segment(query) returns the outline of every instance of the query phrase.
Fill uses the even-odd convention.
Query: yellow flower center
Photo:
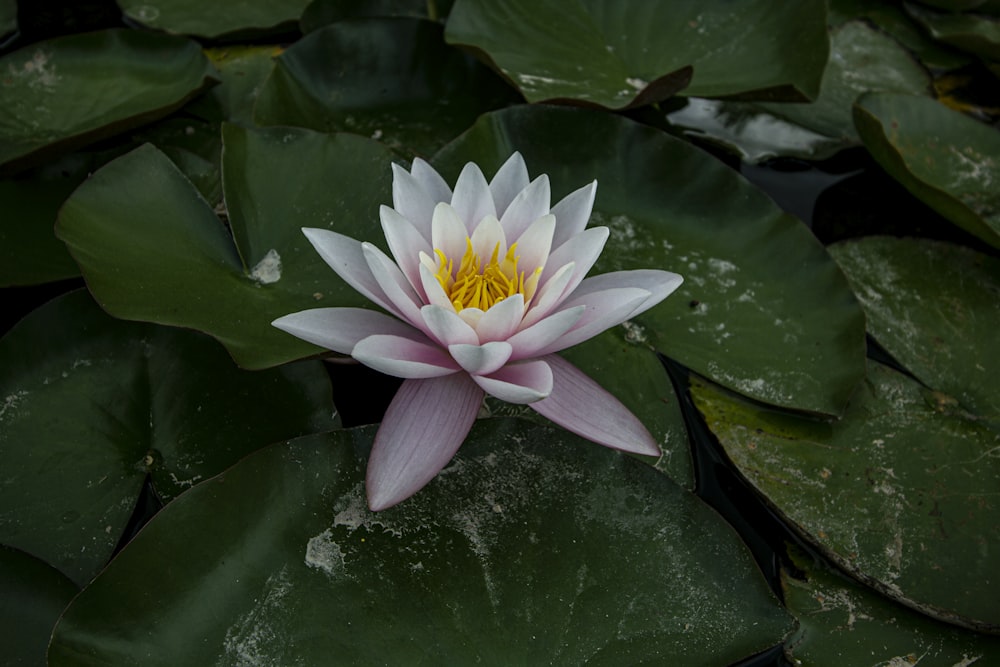
[[[467,308],[477,308],[484,311],[508,297],[518,294],[525,296],[525,303],[531,297],[526,292],[524,272],[518,272],[518,257],[515,253],[517,244],[511,246],[501,261],[499,257],[500,243],[496,244],[489,262],[481,266],[481,260],[473,249],[471,238],[467,238],[467,247],[456,273],[452,262],[439,248],[434,250],[438,260],[437,271],[435,275],[457,312]],[[540,274],[540,268],[534,272]]]

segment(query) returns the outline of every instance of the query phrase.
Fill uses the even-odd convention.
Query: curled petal
[[[501,223],[509,239],[515,240],[520,237],[532,222],[549,213],[550,197],[550,188],[549,179],[545,174],[537,178],[517,195],[502,215]]]
[[[466,240],[469,233],[463,220],[452,206],[446,203],[439,203],[434,210],[432,225],[432,244],[434,249],[442,251],[447,258],[452,258],[457,262],[463,255],[466,249]]]
[[[451,205],[465,223],[468,235],[475,228],[482,219],[488,215],[496,216],[496,211],[492,195],[484,176],[478,166],[470,162],[465,165],[456,183],[451,201]]]
[[[568,331],[579,321],[586,309],[581,305],[552,314],[533,325],[521,330],[506,340],[513,347],[512,359],[517,360],[536,357],[539,351],[544,349],[553,343]]]
[[[551,209],[551,213],[556,216],[557,226],[553,241],[553,248],[557,248],[570,239],[583,231],[591,215],[596,193],[597,183],[596,180],[588,185],[578,189],[561,200]]]
[[[286,315],[273,321],[272,325],[303,340],[342,354],[350,354],[359,341],[371,335],[389,335],[402,337],[417,341],[425,340],[425,336],[421,332],[398,319],[382,313],[366,309],[342,307],[344,308],[324,308],[312,309]]]
[[[495,341],[479,345],[460,344],[450,345],[448,349],[452,356],[465,371],[472,375],[488,375],[497,371],[504,365],[511,356],[512,348],[508,342]]]
[[[524,297],[520,294],[515,294],[493,305],[480,317],[476,326],[476,332],[481,342],[504,340],[508,338],[518,329],[524,314]]]
[[[661,302],[682,284],[683,277],[673,272],[651,269],[620,271],[597,275],[583,281],[567,298],[565,305],[574,302],[584,302],[593,294],[613,289],[628,288],[639,288],[648,291],[649,295],[628,317],[636,316]]]
[[[410,221],[426,242],[430,242],[431,221],[434,208],[439,199],[434,198],[421,184],[416,178],[399,165],[392,163],[392,170],[393,176],[392,187],[393,207],[398,214]]]
[[[451,459],[466,437],[478,413],[484,393],[464,373],[446,377],[430,379],[413,379],[404,381],[390,405],[376,435],[366,475],[366,488],[369,507],[374,511],[385,509],[406,499],[426,485]]]
[[[312,228],[302,228],[303,233],[328,265],[346,282],[358,292],[384,309],[400,317],[401,315],[384,292],[371,272],[363,252],[362,243],[341,234],[324,229]]]
[[[432,336],[441,344],[445,346],[456,344],[463,344],[478,345],[480,341],[475,330],[456,314],[452,308],[431,304],[421,308],[421,315]]]
[[[547,354],[568,348],[592,337],[628,319],[649,296],[649,292],[639,288],[619,288],[588,295],[582,300],[568,300],[561,305],[561,309],[575,308],[581,305],[585,306],[585,311],[573,328],[549,345],[538,351],[537,354]]]
[[[508,365],[488,376],[476,375],[471,377],[481,388],[489,394],[507,402],[517,404],[527,404],[543,399],[550,394],[553,384],[552,373],[546,361],[532,360]]]
[[[502,216],[516,196],[529,185],[529,175],[523,159],[519,152],[515,151],[500,168],[494,176],[489,185],[495,204],[497,216]]]
[[[459,366],[446,351],[428,341],[424,342],[416,341],[411,338],[395,335],[373,335],[360,340],[353,349],[352,355],[355,359],[369,367],[392,376],[413,379],[440,377],[459,371]]]
[[[406,218],[393,209],[383,205],[380,209],[380,219],[383,231],[390,250],[397,264],[410,284],[423,300],[426,296],[422,287],[419,274],[420,252],[429,255],[433,253],[429,240],[424,238],[414,225]]]
[[[545,357],[552,370],[553,386],[550,396],[530,405],[535,411],[570,431],[589,440],[612,448],[644,455],[658,456],[660,451],[653,437],[633,413],[612,395],[577,368],[557,355]]]

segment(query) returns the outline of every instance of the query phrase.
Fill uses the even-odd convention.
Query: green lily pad
[[[350,0],[313,0],[300,17],[300,29],[304,35],[336,22],[351,19],[383,17],[405,17],[437,20],[441,18],[437,9],[438,4],[451,4],[436,2],[432,0],[370,0],[360,3]],[[443,7],[447,10],[451,7]]]
[[[484,115],[471,130],[436,155],[433,162],[452,180],[467,160],[475,161],[491,174],[514,149],[521,151],[533,175],[545,173],[551,178],[554,200],[596,178],[598,185],[591,225],[608,225],[612,235],[593,273],[624,269],[659,268],[681,273],[686,282],[664,302],[633,322],[651,347],[734,389],[764,401],[801,410],[837,415],[864,374],[864,316],[838,267],[803,224],[778,209],[772,201],[730,169],[688,143],[620,117],[589,110],[562,107],[524,106]]]
[[[391,19],[361,19],[334,24],[309,34],[278,57],[274,71],[259,95],[254,118],[260,125],[292,125],[326,132],[347,131],[380,140],[403,155],[429,155],[470,126],[481,113],[513,102],[516,94],[490,70],[468,56],[444,44],[441,25],[421,19],[395,18]]]
[[[181,38],[135,31],[116,29],[62,37],[30,45],[0,58],[0,162],[9,171],[40,162],[50,155],[122,132],[168,114],[181,106],[213,80],[213,69],[196,43]]]
[[[965,248],[930,240],[868,237],[835,244],[828,249],[845,272],[866,313],[869,331],[887,351],[920,381],[975,414],[1000,424],[1000,391],[996,382],[1000,371],[1000,350],[995,342],[1000,327],[1000,260]]]
[[[786,642],[785,655],[792,664],[816,667],[879,667],[919,665],[923,667],[956,667],[977,664],[988,665],[1000,660],[1000,639],[947,625],[905,608],[833,572],[808,562],[799,555],[792,554],[802,575],[794,578],[782,570],[782,585],[785,603],[798,620],[798,631]]]
[[[145,26],[171,33],[213,38],[232,33],[257,32],[297,21],[310,0],[284,0],[277,2],[270,0],[241,0],[237,2],[204,3],[197,0],[156,0],[155,5],[149,0],[117,0],[125,16]]]
[[[224,130],[223,176],[230,233],[186,177],[167,157],[151,146],[142,147],[102,168],[73,194],[62,208],[56,230],[80,265],[89,286],[102,306],[115,316],[197,329],[220,339],[241,366],[260,369],[319,352],[318,348],[276,330],[269,323],[279,316],[320,305],[363,305],[364,299],[334,275],[301,233],[301,227],[328,227],[357,238],[382,238],[377,212],[379,204],[390,201],[390,151],[376,142],[346,134],[331,136],[295,128],[246,129],[227,125]]]
[[[261,89],[274,67],[274,58],[281,55],[283,48],[273,45],[260,46],[235,46],[206,49],[205,54],[219,72],[221,83],[185,107],[186,112],[214,122],[224,121],[249,127],[254,126],[253,109]]]
[[[46,665],[46,653],[50,637],[57,620],[79,589],[66,577],[48,565],[23,552],[0,546],[0,643],[3,647],[5,665],[12,667],[41,667]]]
[[[905,9],[915,20],[925,27],[933,38],[961,50],[995,60],[1000,59],[1000,18],[982,14],[941,12],[932,10],[910,2],[903,2]]]
[[[1000,154],[1000,132],[928,98],[886,93],[865,94],[857,103],[854,112],[856,127],[866,146],[882,167],[913,194],[951,221],[995,247],[1000,247]]]
[[[899,373],[870,360],[868,381],[860,386],[842,420],[831,423],[774,411],[695,379],[690,387],[697,407],[739,471],[792,527],[848,573],[892,598],[941,620],[995,632],[1000,630],[1000,586],[993,555],[1000,546],[1000,512],[994,501],[1000,484],[999,431],[991,429],[976,416],[940,401],[934,393]]]
[[[8,544],[45,560],[79,584],[87,583],[105,563],[121,537],[147,473],[160,497],[168,499],[233,464],[240,457],[278,439],[335,427],[328,378],[316,361],[258,373],[241,372],[214,341],[197,333],[118,321],[103,313],[84,290],[62,296],[39,309],[17,324],[0,342],[0,457],[4,462],[4,475],[0,485],[0,544]]]
[[[363,491],[365,457],[375,432],[372,428],[335,432],[270,447],[191,491],[164,509],[75,601],[58,624],[49,653],[50,666],[94,664],[326,664],[330,659],[355,664],[638,664],[725,665],[781,641],[790,628],[789,619],[767,587],[742,543],[715,512],[647,465],[558,431],[510,419],[479,421],[449,469],[406,503],[375,515],[366,509]]]
[[[616,109],[658,102],[684,89],[692,66],[695,71],[684,94],[707,97],[745,95],[769,99],[785,97],[803,102],[816,96],[827,55],[825,3],[812,0],[792,3],[758,0],[733,3],[726,0],[688,0],[654,4],[643,0],[590,0],[568,4],[554,0],[511,0],[500,3],[483,0],[457,0],[447,20],[446,37],[450,43],[473,49],[489,58],[505,76],[515,83],[529,102],[567,100]]]

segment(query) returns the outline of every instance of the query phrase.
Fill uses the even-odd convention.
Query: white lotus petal
[[[393,162],[392,167],[393,176],[392,187],[393,206],[396,211],[411,222],[428,243],[431,238],[431,220],[434,208],[438,200],[432,198],[416,179],[402,167]]]
[[[448,346],[449,352],[455,360],[464,370],[472,375],[488,375],[497,371],[504,365],[511,356],[512,348],[507,342],[495,341],[480,345],[456,344]]]
[[[501,217],[501,222],[507,235],[512,241],[519,238],[532,222],[549,213],[550,197],[550,184],[547,175],[542,174],[519,193]]]
[[[470,237],[474,251],[484,266],[489,262],[495,250],[499,244],[498,256],[501,262],[507,252],[507,243],[504,231],[496,217],[491,215],[485,217],[475,229]]]
[[[471,378],[487,393],[512,404],[525,404],[544,399],[550,394],[553,384],[553,376],[548,364],[540,359],[513,364],[509,364],[489,376],[476,375]]]
[[[435,271],[426,264],[422,262],[419,267],[421,280],[428,303],[453,310],[454,308],[440,283],[435,276]]]
[[[361,340],[355,345],[352,355],[355,359],[369,367],[389,375],[406,378],[421,378],[440,377],[457,372],[461,369],[450,354],[436,345],[415,341],[410,338],[392,335],[372,335]]]
[[[422,330],[425,326],[419,313],[419,309],[423,302],[397,265],[382,251],[368,242],[362,244],[363,253],[374,278],[401,315],[402,319]]]
[[[481,320],[484,315],[484,311],[478,308],[463,308],[458,314],[463,320],[473,328],[477,329]]]
[[[571,293],[584,278],[600,255],[609,236],[609,228],[601,226],[587,229],[572,238],[551,252],[540,280],[540,285],[544,285],[559,268],[569,262],[575,262],[574,273],[566,287],[566,292]]]
[[[424,321],[431,334],[441,345],[446,346],[457,344],[464,344],[477,345],[481,342],[475,330],[456,314],[452,308],[435,305],[425,305],[420,311]]]
[[[412,176],[428,196],[432,202],[449,202],[452,197],[452,190],[438,172],[422,159],[418,157],[413,160],[411,171]]]
[[[484,313],[476,325],[476,332],[481,342],[505,340],[517,331],[524,315],[524,297],[520,294],[516,294],[495,304]]]
[[[277,328],[306,341],[342,354],[350,354],[359,341],[371,335],[390,335],[408,338],[415,341],[427,342],[426,337],[422,332],[396,318],[376,311],[359,308],[335,307],[311,309],[290,314],[274,320],[271,324]]]
[[[517,242],[517,249],[515,254],[519,257],[519,268],[527,273],[532,272],[537,268],[544,267],[549,255],[556,220],[553,215],[549,214],[543,216],[532,222],[520,237],[510,242]]]
[[[470,162],[465,165],[456,183],[451,201],[451,205],[465,223],[468,235],[486,215],[496,216],[496,211],[492,195],[486,180],[478,166]]]
[[[641,269],[605,273],[585,279],[567,298],[564,305],[574,302],[584,303],[590,295],[611,289],[635,287],[643,289],[649,292],[647,299],[637,305],[635,311],[628,316],[636,316],[661,302],[683,283],[683,277],[673,272],[653,269]]]
[[[531,326],[545,317],[554,309],[559,306],[565,295],[567,286],[574,276],[575,264],[571,262],[560,267],[548,281],[538,289],[532,300],[531,304],[522,321],[521,328]]]
[[[384,292],[373,275],[364,256],[361,243],[351,238],[329,230],[314,228],[302,228],[303,233],[327,264],[349,285],[367,298],[389,312],[401,317],[401,314]]]
[[[439,203],[434,209],[432,225],[432,244],[434,249],[442,251],[446,257],[454,262],[456,270],[466,249],[466,241],[468,237],[468,231],[462,219],[453,207],[446,203]]]
[[[490,190],[495,203],[497,216],[502,216],[515,198],[529,183],[529,175],[523,159],[519,152],[515,151],[506,161],[495,174],[489,185]]]
[[[634,312],[650,295],[648,291],[638,288],[616,288],[588,295],[583,302],[568,299],[560,306],[560,310],[585,305],[585,311],[573,328],[536,354],[543,355],[562,350],[589,339],[609,328],[617,325],[629,318]]]
[[[400,269],[422,300],[426,299],[419,275],[420,254],[430,255],[433,251],[428,240],[424,238],[412,223],[393,209],[383,205],[379,212],[383,231],[388,245]]]
[[[583,231],[591,216],[596,193],[597,180],[569,194],[552,207],[551,213],[556,216],[557,225],[553,240],[553,248],[557,248],[574,236]]]
[[[511,360],[515,361],[538,356],[538,352],[552,344],[577,324],[586,310],[585,306],[580,305],[560,311],[544,318],[532,326],[523,329],[506,340],[513,348]]]

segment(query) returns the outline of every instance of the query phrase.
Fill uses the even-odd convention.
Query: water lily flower
[[[590,338],[656,305],[680,285],[681,276],[661,269],[621,271],[585,278],[610,236],[607,227],[587,227],[596,194],[596,181],[575,191],[550,208],[550,184],[545,174],[531,181],[521,155],[514,152],[489,183],[477,165],[467,163],[452,190],[435,170],[418,158],[409,171],[393,163],[393,207],[381,206],[380,219],[391,257],[374,245],[323,229],[302,229],[320,255],[342,279],[386,312],[347,307],[312,309],[280,317],[273,325],[304,340],[349,356],[369,367],[404,380],[387,411],[375,439],[367,471],[366,485],[369,508],[379,511],[404,500],[424,486],[451,460],[470,430],[486,393],[513,404],[526,404],[550,420],[591,441],[623,451],[658,456],[659,446],[641,423],[621,402],[556,353]]]

